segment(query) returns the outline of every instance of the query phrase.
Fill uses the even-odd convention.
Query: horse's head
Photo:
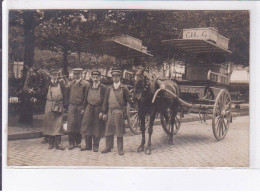
[[[138,101],[140,101],[149,96],[150,85],[150,81],[144,74],[145,69],[143,68],[138,68],[140,69],[136,70],[134,78],[133,98],[133,100]]]

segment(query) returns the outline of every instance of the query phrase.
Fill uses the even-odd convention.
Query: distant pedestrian
[[[70,85],[69,88],[69,98],[68,119],[68,130],[69,148],[70,150],[76,147],[80,147],[82,137],[80,132],[82,119],[82,110],[85,92],[86,92],[86,89],[89,84],[88,82],[82,79],[82,73],[83,69],[81,68],[74,68],[73,71],[73,80]]]
[[[105,134],[106,138],[106,148],[100,153],[106,153],[111,152],[112,147],[113,149],[114,135],[118,136],[117,137],[117,144],[118,152],[119,156],[124,154],[123,147],[123,136],[125,132],[125,124],[126,110],[127,102],[131,102],[130,97],[130,93],[127,87],[120,82],[122,71],[119,69],[113,69],[112,72],[113,85],[109,87],[106,93],[103,104],[102,109],[104,119],[105,121],[107,116],[108,117]]]
[[[58,78],[59,71],[55,69],[54,69],[50,71],[51,77],[51,79],[49,83],[47,96],[46,99],[47,99],[45,107],[44,128],[43,135],[48,136],[49,145],[49,149],[53,149],[54,147],[57,149],[62,150],[66,149],[62,146],[61,141],[61,135],[63,135],[62,127],[63,121],[63,115],[64,109],[67,105],[66,97],[65,94],[65,90],[66,90],[64,82],[59,81]]]
[[[94,152],[98,152],[100,139],[104,134],[105,128],[105,124],[102,118],[100,119],[99,117],[104,99],[106,91],[106,86],[100,83],[101,77],[101,73],[98,71],[93,71],[91,74],[93,83],[89,86],[87,88],[85,95],[85,99],[83,104],[83,108],[84,114],[82,123],[81,128],[81,133],[82,135],[85,139],[85,144],[86,145],[82,146],[81,151],[88,150],[92,150],[93,147]],[[92,147],[92,142],[93,142],[93,146]]]

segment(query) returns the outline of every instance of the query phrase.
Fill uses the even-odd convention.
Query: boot
[[[68,135],[69,145],[68,149],[71,150],[75,147],[74,146],[73,141],[74,137],[73,133],[69,133]]]
[[[43,144],[48,143],[48,136],[44,136],[41,142]]]
[[[81,147],[80,150],[83,151],[88,150],[92,150],[92,137],[90,136],[85,136],[85,146]]]
[[[93,152],[98,152],[99,146],[100,138],[94,137],[93,135]]]
[[[123,146],[123,137],[117,137],[117,142],[118,154],[120,155],[124,155]]]
[[[75,147],[76,147],[80,148],[81,146],[82,135],[79,133],[75,133]]]
[[[102,151],[100,152],[102,153],[106,153],[111,152],[111,151],[113,144],[114,136],[106,136],[106,148]]]
[[[58,150],[64,150],[66,149],[62,146],[61,141],[61,135],[57,135],[56,137],[55,135],[55,148]]]
[[[54,136],[49,136],[48,140],[49,144],[48,150],[49,149],[53,149],[54,147]]]

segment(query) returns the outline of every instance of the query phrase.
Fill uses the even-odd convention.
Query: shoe
[[[71,150],[75,147],[73,145],[69,145],[68,149]]]
[[[41,142],[43,144],[48,143],[48,137],[44,137]]]
[[[80,151],[84,151],[87,150],[87,146],[85,145],[86,146],[82,146],[80,149]]]
[[[101,153],[104,154],[112,151],[111,150],[110,148],[105,148],[107,149],[102,150]]]
[[[65,150],[65,149],[61,144],[57,144],[55,148],[58,150]]]
[[[48,149],[53,149],[54,147],[54,137],[49,137],[48,139],[49,145]]]
[[[118,154],[120,155],[124,155],[124,151],[122,150],[118,150]]]
[[[54,145],[49,145],[48,149],[53,149],[54,147]]]
[[[96,146],[93,147],[93,152],[98,152],[98,147]]]

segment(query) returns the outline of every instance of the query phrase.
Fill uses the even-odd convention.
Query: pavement
[[[12,122],[12,124],[8,126],[8,140],[28,139],[33,138],[37,138],[42,137],[43,125],[43,121],[44,115],[42,114],[38,114],[40,115],[34,115],[34,122],[33,126],[29,126],[18,124],[18,122]],[[235,117],[249,115],[249,105],[247,104],[241,104],[241,105],[240,109],[232,108],[232,113],[233,117]],[[187,114],[186,116],[185,114],[181,121],[182,123],[196,121],[200,121],[199,115],[197,114]],[[156,118],[155,125],[161,124],[160,120]],[[209,114],[206,119],[208,120],[212,118]],[[18,116],[17,116],[12,119],[17,120],[18,120]],[[127,128],[127,124],[126,122],[126,126]]]
[[[137,149],[141,142],[141,135],[132,135],[128,129],[124,139],[124,147],[125,155],[121,156],[117,154],[116,141],[115,142],[115,147],[110,153],[102,154],[99,152],[85,151],[83,152],[78,149],[59,151],[61,150],[49,150],[47,144],[40,144],[41,138],[25,139],[20,140],[8,141],[7,166],[24,166],[43,167],[41,166],[56,167],[72,166],[79,167],[130,167],[249,167],[249,116],[241,116],[234,118],[232,123],[226,136],[222,141],[216,141],[213,134],[210,120],[203,124],[197,121],[182,123],[181,128],[178,134],[174,136],[174,146],[167,143],[168,137],[160,125],[154,126],[152,141],[152,155],[145,155],[144,152],[137,153]],[[68,147],[68,141],[67,136],[62,136],[63,146]],[[105,145],[105,138],[102,138],[100,144],[100,150],[104,149]],[[146,140],[149,138],[146,135]]]

